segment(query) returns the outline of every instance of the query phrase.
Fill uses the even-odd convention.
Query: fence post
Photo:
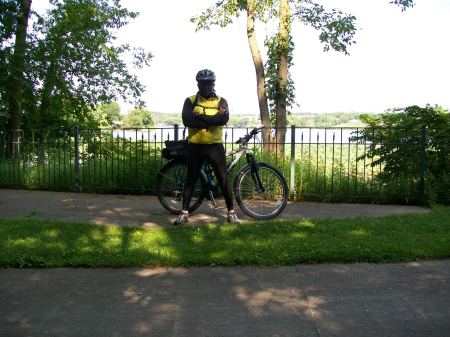
[[[426,203],[425,198],[425,190],[424,181],[425,177],[426,157],[426,139],[427,133],[426,126],[422,125],[421,129],[420,160],[420,184],[419,189],[420,197],[420,201],[423,205]]]
[[[174,124],[174,140],[178,141],[177,140],[179,139],[179,126],[178,124]]]
[[[296,131],[295,125],[291,125],[291,152],[290,157],[291,155],[290,162],[290,199],[294,201],[295,199],[295,129]]]
[[[81,192],[80,180],[79,171],[80,173],[79,160],[80,155],[79,150],[79,130],[77,127],[75,130],[75,141],[74,139],[75,155],[74,161],[75,167],[75,187],[76,191]]]

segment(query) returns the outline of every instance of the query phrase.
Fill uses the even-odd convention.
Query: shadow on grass
[[[450,207],[436,207],[430,214],[395,216],[380,218],[365,218],[346,220],[309,220],[260,222],[235,225],[212,225],[149,229],[130,227],[98,226],[72,223],[29,220],[0,220],[0,265],[6,267],[97,267],[168,266],[263,265],[290,265],[298,263],[339,262],[387,262],[423,259],[436,259],[450,257]]]

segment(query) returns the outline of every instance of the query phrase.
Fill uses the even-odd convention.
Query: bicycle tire
[[[236,200],[240,208],[245,214],[255,219],[262,220],[267,220],[275,218],[283,211],[287,204],[288,198],[288,189],[286,180],[280,171],[274,167],[268,164],[259,162],[258,168],[262,183],[266,190],[263,192],[258,191],[257,185],[252,177],[252,169],[251,165],[247,165],[239,170],[234,181],[234,191]]]
[[[187,166],[186,162],[182,160],[171,160],[164,166],[160,170],[157,176],[157,192],[158,200],[165,209],[174,214],[179,214],[181,213],[183,198],[183,193],[186,176]],[[203,175],[201,174],[195,185],[193,194],[189,208],[190,214],[199,208],[205,197],[206,193],[205,191],[206,181]]]

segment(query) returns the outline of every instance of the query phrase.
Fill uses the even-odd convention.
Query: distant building
[[[115,129],[120,129],[121,127],[122,122],[120,121],[112,121],[112,128]]]

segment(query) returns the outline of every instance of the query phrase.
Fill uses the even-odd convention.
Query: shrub
[[[448,111],[438,106],[427,105],[426,107],[410,106],[403,109],[394,110],[380,116],[361,115],[361,119],[370,126],[354,134],[351,140],[364,142],[369,144],[368,150],[364,155],[359,157],[358,160],[369,158],[373,159],[372,166],[381,165],[383,168],[378,177],[383,183],[390,184],[393,179],[401,177],[409,179],[411,184],[417,185],[418,197],[429,203],[439,202],[445,204],[449,204],[450,177],[449,179],[450,165],[450,115]]]

